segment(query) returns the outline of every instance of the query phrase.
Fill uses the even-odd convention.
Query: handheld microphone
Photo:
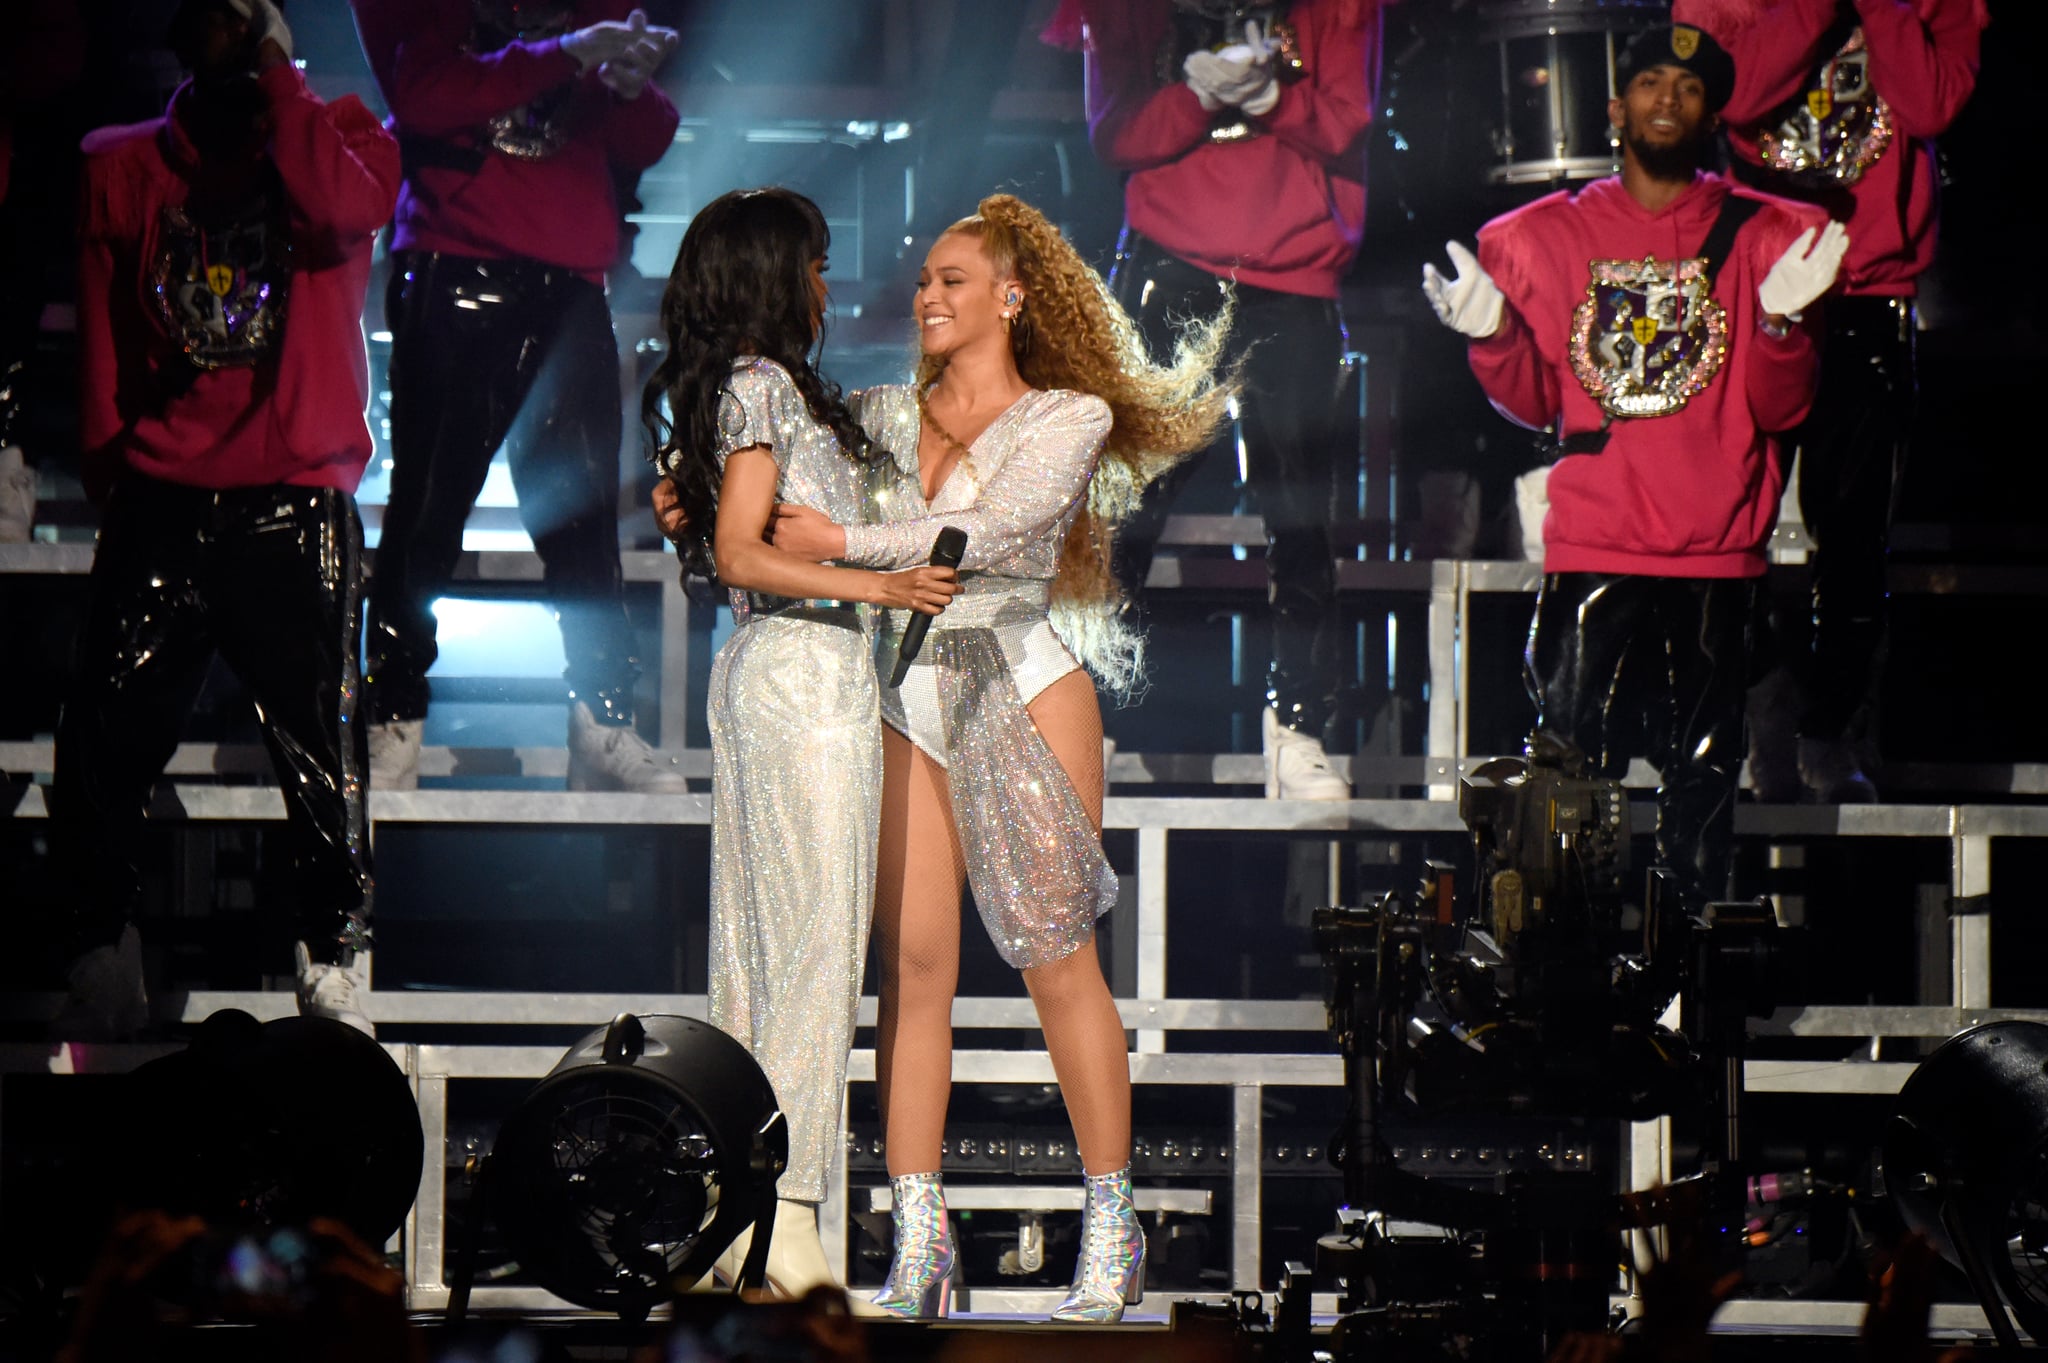
[[[933,617],[918,611],[910,618],[899,645],[899,653],[888,683],[893,688],[903,683],[912,662],[919,652]],[[944,526],[936,537],[929,561],[930,566],[958,568],[963,556],[967,538],[965,531],[951,526]]]

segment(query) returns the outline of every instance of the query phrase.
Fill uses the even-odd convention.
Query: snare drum
[[[1614,173],[1618,160],[1606,107],[1614,95],[1615,58],[1634,34],[1668,20],[1669,0],[1481,0],[1477,15],[1480,44],[1497,65],[1499,112],[1490,132],[1493,161],[1485,176],[1492,185],[1525,185],[1590,180]]]

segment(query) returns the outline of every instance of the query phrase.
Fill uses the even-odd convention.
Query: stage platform
[[[1313,984],[1282,998],[1187,993],[1188,904],[1211,890],[1183,867],[1188,853],[1226,844],[1268,849],[1285,869],[1245,911],[1271,922],[1274,952],[1309,957],[1298,906],[1348,901],[1391,885],[1426,849],[1457,849],[1467,837],[1453,798],[1458,778],[1490,759],[1473,748],[1480,601],[1534,591],[1534,565],[1498,562],[1338,562],[1340,589],[1424,627],[1402,646],[1423,652],[1420,751],[1366,750],[1334,759],[1364,798],[1338,803],[1256,799],[1264,764],[1256,752],[1115,751],[1104,820],[1122,872],[1122,904],[1104,927],[1111,982],[1133,1046],[1133,1080],[1161,1138],[1141,1158],[1139,1207],[1154,1228],[1198,1226],[1215,1250],[1201,1286],[1155,1288],[1119,1331],[1070,1330],[1035,1324],[1062,1294],[1057,1286],[967,1282],[954,1326],[871,1326],[872,1357],[1036,1356],[1045,1350],[1123,1358],[1184,1356],[1165,1322],[1176,1301],[1218,1309],[1277,1283],[1283,1260],[1312,1257],[1313,1233],[1282,1246],[1278,1221],[1307,1197],[1335,1206],[1337,1186],[1291,1115],[1310,1092],[1335,1102],[1343,1073]],[[1919,761],[1886,767],[1886,805],[1740,805],[1736,836],[1773,877],[1781,918],[1801,917],[1800,870],[1819,849],[1911,847],[1924,865],[1923,904],[1914,1001],[1788,1006],[1753,1024],[1746,1088],[1760,1097],[1878,1104],[1897,1090],[1929,1043],[1978,1022],[2048,1013],[1994,1006],[1993,868],[2006,848],[2048,836],[2048,763]],[[449,1300],[450,1232],[485,1131],[466,1095],[530,1086],[560,1059],[566,1040],[623,1012],[704,1015],[702,993],[386,988],[374,968],[367,1010],[417,1099],[430,1156],[408,1224],[388,1248],[424,1321]],[[477,833],[559,837],[627,831],[701,838],[710,820],[709,753],[691,743],[689,679],[702,670],[711,635],[703,611],[682,592],[667,553],[627,552],[626,577],[656,608],[646,732],[692,780],[688,795],[565,793],[566,750],[554,745],[432,744],[423,753],[421,790],[371,792],[372,835]],[[25,1082],[119,1073],[179,1045],[193,1024],[227,1007],[268,1019],[294,1009],[283,980],[266,989],[174,988],[155,998],[160,1042],[117,1047],[50,1047],[35,1040],[57,997],[20,992],[1,999],[0,1134]],[[275,826],[283,811],[261,748],[229,742],[180,746],[151,807],[152,823],[200,837]],[[999,1222],[1025,1258],[1046,1227],[1075,1220],[1078,1187],[1048,1148],[1031,1163],[1009,1148],[948,1177],[956,1208]],[[977,995],[956,1001],[956,1084],[1001,1095],[1050,1092],[1051,1065],[1030,1040],[1036,1017],[1022,996]],[[1849,1357],[1860,1301],[1752,1298],[1732,1302],[1720,1313],[1717,1358]],[[1154,588],[1201,599],[1254,601],[1264,590],[1264,565],[1229,553],[1262,540],[1253,517],[1176,517],[1171,535],[1185,549],[1155,563]],[[886,1224],[886,1186],[853,1105],[871,1099],[874,1056],[864,1035],[852,1058],[847,1157],[836,1170],[821,1220],[827,1249],[859,1279],[863,1229]],[[482,1282],[471,1303],[489,1323],[528,1322],[579,1357],[622,1358],[622,1333],[533,1286]],[[1642,1187],[1672,1176],[1676,1149],[1669,1122],[1651,1122],[1546,1152],[1544,1159],[1599,1161],[1619,1187]],[[2048,594],[2048,569],[1903,565],[1893,568],[1894,590],[1930,596]],[[33,831],[43,818],[54,745],[40,735],[0,744],[0,822]],[[0,579],[75,578],[90,568],[89,544],[0,545]],[[463,582],[481,593],[530,593],[539,565],[530,553],[465,553]],[[1632,833],[1653,831],[1655,771],[1638,762],[1630,773]],[[1984,1330],[1981,1311],[1955,1299],[1936,1307],[1935,1328],[1958,1336]],[[1480,1155],[1448,1149],[1413,1154],[1469,1175]],[[1777,573],[1796,589],[1798,543],[1787,541]],[[1270,1358],[1272,1342],[1250,1331],[1230,1347]],[[1318,1293],[1311,1314],[1327,1330],[1337,1299]],[[860,1026],[873,1026],[873,998],[861,1001]],[[231,1333],[207,1338],[229,1358]],[[1184,1132],[1208,1142],[1191,1155]]]

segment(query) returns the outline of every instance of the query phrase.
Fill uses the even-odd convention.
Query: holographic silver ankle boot
[[[1111,1174],[1085,1176],[1082,1242],[1070,1295],[1051,1313],[1054,1321],[1109,1323],[1120,1321],[1127,1306],[1142,1302],[1146,1243],[1133,1198],[1129,1166]]]
[[[910,1318],[938,1318],[949,1314],[954,1283],[956,1259],[945,1206],[942,1176],[936,1172],[901,1176],[890,1179],[894,1246],[891,1264],[883,1287],[873,1299],[874,1305],[892,1314]]]

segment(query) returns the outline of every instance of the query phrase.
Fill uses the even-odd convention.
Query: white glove
[[[1205,111],[1215,113],[1226,107],[1237,107],[1256,116],[1269,112],[1278,102],[1279,84],[1270,64],[1275,45],[1261,33],[1255,21],[1246,23],[1246,41],[1214,52],[1204,51],[1191,52],[1183,64],[1184,77]]]
[[[1826,293],[1835,280],[1849,244],[1849,236],[1843,224],[1831,221],[1822,229],[1807,228],[1776,261],[1758,289],[1758,301],[1766,315],[1796,318],[1801,310]]]
[[[1471,252],[1456,241],[1446,243],[1446,249],[1457,271],[1456,278],[1447,279],[1430,263],[1424,264],[1422,288],[1441,322],[1475,341],[1492,336],[1500,327],[1504,309],[1504,295]]]
[[[672,29],[649,26],[645,11],[635,8],[624,22],[604,21],[564,34],[560,40],[561,47],[576,59],[583,73],[623,58],[652,44],[661,48],[660,56],[665,57],[677,44],[679,35]],[[653,65],[649,64],[646,69],[651,73]]]
[[[251,50],[260,49],[266,40],[276,42],[287,60],[291,59],[293,52],[292,34],[281,13],[271,0],[229,0],[230,7],[248,21]]]
[[[656,70],[674,50],[679,41],[679,35],[673,30],[656,26],[644,29],[641,37],[630,45],[624,53],[601,64],[598,69],[599,80],[622,99],[630,101],[638,98]]]

